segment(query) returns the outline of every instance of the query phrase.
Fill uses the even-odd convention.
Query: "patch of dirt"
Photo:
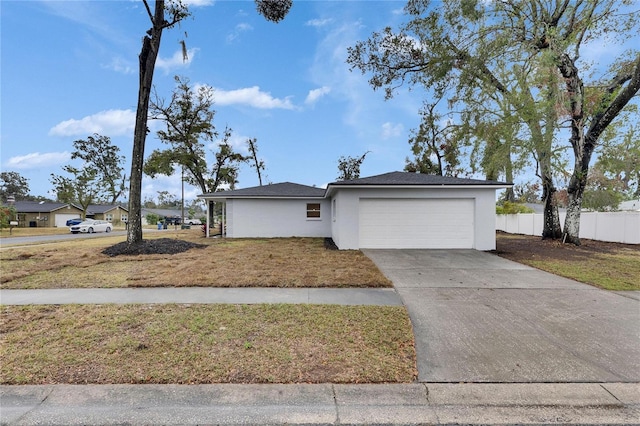
[[[640,251],[640,247],[634,245],[585,239],[581,239],[581,245],[577,246],[570,244],[564,244],[559,240],[544,240],[538,236],[533,236],[513,234],[509,234],[502,232],[497,232],[496,239],[496,249],[494,253],[502,257],[518,262],[523,260],[538,259],[582,260],[590,258],[594,255],[601,254],[615,254],[621,250],[635,250]]]
[[[207,245],[180,240],[167,238],[159,238],[161,239],[143,240],[140,244],[130,245],[125,241],[112,246],[102,251],[102,253],[112,257],[120,255],[131,255],[172,254],[177,254],[185,252],[193,248],[206,248]]]

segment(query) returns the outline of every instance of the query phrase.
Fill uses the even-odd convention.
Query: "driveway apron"
[[[527,382],[640,382],[640,299],[623,294],[605,291],[510,261],[489,253],[472,250],[363,250],[394,284],[409,312],[414,328],[420,382],[485,382],[504,383]]]

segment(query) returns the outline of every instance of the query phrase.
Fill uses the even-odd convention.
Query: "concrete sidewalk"
[[[431,424],[517,424],[521,425],[562,424],[568,425],[637,424],[640,420],[640,397],[637,385],[616,383],[596,384],[424,384],[350,385],[329,384],[307,385],[92,385],[0,386],[0,423],[8,425],[62,425],[101,424],[153,425],[157,424],[178,425],[212,424],[229,425],[301,424],[310,425],[381,424],[398,425]]]
[[[241,304],[278,303],[301,304],[373,305],[387,305],[398,306],[403,304],[394,288],[371,289],[367,288],[220,288],[198,287],[159,287],[157,288],[108,288],[21,290],[4,289],[0,291],[0,305],[55,304],[118,304],[151,303],[209,304],[218,303]]]

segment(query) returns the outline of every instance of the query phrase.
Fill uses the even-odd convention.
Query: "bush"
[[[145,217],[148,224],[152,225],[156,225],[158,222],[160,218],[159,215],[151,213],[150,213],[145,216]]]
[[[12,206],[8,206],[2,205],[0,208],[0,229],[4,228],[8,228],[10,225],[10,221],[15,220],[16,214],[16,209]]]
[[[534,213],[534,210],[530,208],[523,204],[506,201],[501,205],[496,205],[496,214],[508,214],[529,213]]]

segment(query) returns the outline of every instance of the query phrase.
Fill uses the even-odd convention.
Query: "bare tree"
[[[145,143],[148,131],[147,122],[150,98],[156,61],[160,46],[162,34],[164,30],[172,27],[189,16],[188,7],[180,0],[156,0],[154,10],[150,8],[148,0],[142,0],[151,23],[151,27],[144,36],[139,60],[139,89],[133,145],[132,160],[130,178],[129,205],[129,225],[127,235],[127,245],[134,245],[142,242],[141,198]],[[276,23],[284,19],[292,5],[292,0],[256,0],[257,11],[268,20]]]

